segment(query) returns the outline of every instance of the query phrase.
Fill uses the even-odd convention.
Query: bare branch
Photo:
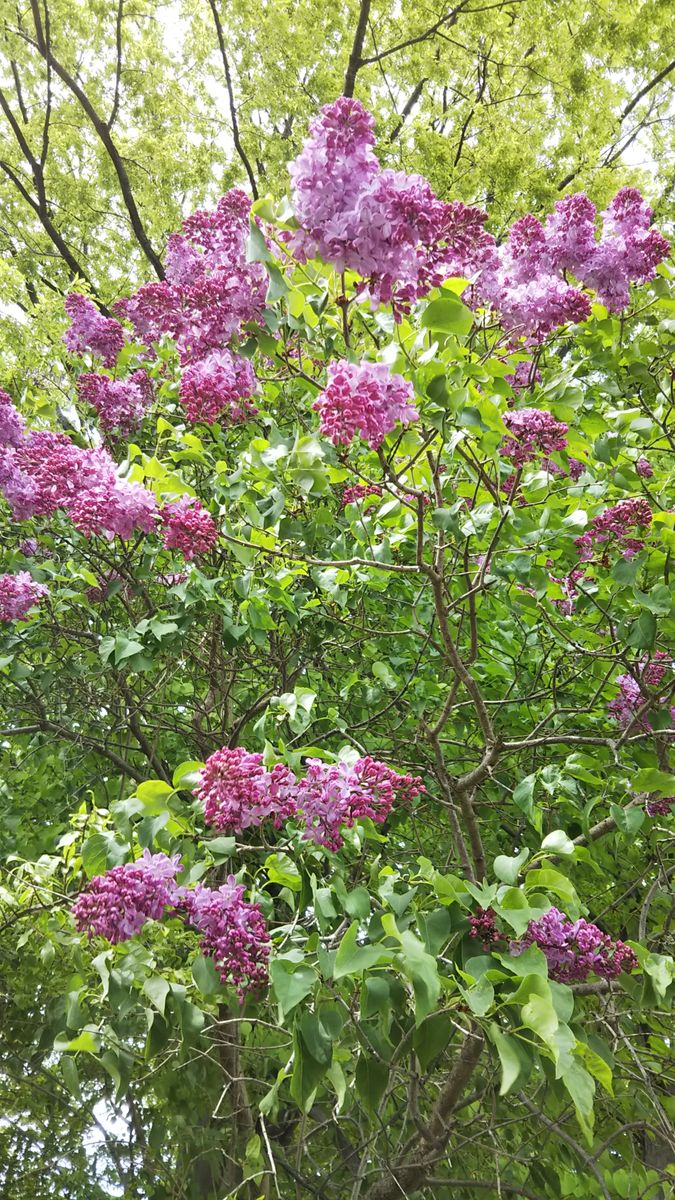
[[[235,148],[241,160],[249,180],[253,198],[257,199],[259,195],[255,178],[250,161],[245,151],[241,141],[230,68],[225,45],[223,30],[215,0],[209,0],[210,9],[212,13],[217,35],[223,67],[228,95],[233,138]]]

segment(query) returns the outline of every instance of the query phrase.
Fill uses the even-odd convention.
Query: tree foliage
[[[238,277],[262,280],[265,301],[258,319],[244,319],[229,348],[256,370],[255,411],[209,421],[186,418],[185,381],[194,364],[174,337],[143,344],[130,325],[114,369],[63,347],[63,297],[75,279],[103,305],[165,271],[167,236],[198,203],[251,172],[259,195],[278,187],[318,105],[346,89],[373,100],[382,163],[423,170],[444,197],[489,201],[496,232],[527,207],[549,208],[567,174],[603,204],[627,178],[609,146],[661,114],[667,76],[657,36],[665,5],[605,9],[522,3],[440,9],[288,6],[184,5],[179,46],[169,55],[161,5],[37,5],[6,15],[5,237],[7,293],[27,311],[3,344],[4,383],[31,430],[59,430],[84,457],[105,443],[124,482],[148,489],[161,512],[204,506],[218,531],[212,545],[187,558],[159,515],[129,538],[82,532],[67,505],[21,520],[2,502],[3,571],[48,588],[24,619],[0,623],[0,908],[2,983],[0,1180],[11,1197],[241,1198],[556,1197],[666,1197],[672,1182],[672,909],[673,501],[673,269],[665,263],[618,314],[593,300],[590,319],[539,338],[517,337],[455,276],[413,303],[373,306],[356,272],[287,253],[297,229],[289,202],[258,199]],[[70,909],[96,878],[136,862],[144,852],[179,856],[189,894],[235,877],[270,928],[269,986],[242,990],[221,979],[213,954],[179,905],[118,944],[78,931]],[[302,781],[312,760],[346,773],[369,756],[424,786],[400,791],[390,808],[342,821],[336,846],[322,845],[296,811],[248,826],[207,824],[200,784],[205,761],[222,748],[251,751]],[[379,363],[404,380],[419,416],[379,439],[332,442],[316,402],[326,394],[327,364]],[[552,907],[629,946],[638,964],[616,976],[562,977],[528,933]],[[147,372],[153,399],[134,432],[109,431],[83,399],[81,376],[95,371],[123,383]],[[567,428],[561,447],[513,458],[513,414],[534,409]],[[651,518],[627,541],[606,516],[627,501],[647,504]],[[231,78],[238,155],[226,87],[211,91],[220,70]]]

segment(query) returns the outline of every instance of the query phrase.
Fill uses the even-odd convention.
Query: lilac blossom
[[[328,366],[328,385],[312,407],[320,413],[320,431],[336,444],[349,444],[356,434],[373,449],[377,449],[399,421],[406,425],[420,417],[412,402],[413,386],[399,375],[392,375],[387,365],[364,362],[357,364],[342,362],[331,362]]]

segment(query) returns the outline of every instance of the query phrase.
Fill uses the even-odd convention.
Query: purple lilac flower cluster
[[[60,509],[66,511],[75,525],[86,535],[101,534],[109,538],[115,535],[128,540],[137,529],[149,533],[153,527],[156,504],[153,494],[139,484],[123,483],[117,479],[115,464],[104,449],[81,449],[64,434],[47,431],[34,431],[27,435],[18,447],[0,450],[0,487],[16,519],[23,520],[33,516],[50,516]]]
[[[328,764],[316,759],[307,759],[305,776],[299,779],[283,763],[266,770],[261,755],[239,748],[223,748],[212,755],[206,762],[194,793],[204,804],[205,821],[219,829],[242,830],[271,819],[277,828],[288,818],[297,818],[304,826],[304,838],[336,851],[343,845],[342,828],[352,826],[360,816],[382,823],[395,803],[407,804],[424,791],[421,779],[408,775],[401,775],[368,756],[359,759],[352,765],[345,762]]]
[[[206,823],[218,829],[232,829],[238,831],[261,824],[270,817],[278,828],[284,819],[295,812],[295,803],[292,797],[292,788],[296,778],[284,764],[276,764],[270,771],[264,767],[262,754],[250,752],[241,747],[233,748],[224,747],[208,758],[202,771],[200,781],[194,793],[204,804],[204,815]]]
[[[325,107],[310,125],[310,135],[290,169],[295,213],[301,229],[287,239],[290,250],[304,258],[319,254],[339,270],[352,269],[368,281],[368,292],[376,303],[393,301],[399,309],[454,275],[476,280],[475,298],[499,311],[504,328],[536,342],[562,324],[584,320],[590,315],[590,298],[565,278],[570,271],[583,286],[593,289],[608,308],[618,312],[629,303],[629,284],[649,281],[670,249],[660,232],[650,227],[652,213],[636,189],[622,188],[603,214],[602,237],[596,238],[596,208],[584,194],[570,195],[559,201],[544,226],[530,213],[514,223],[503,247],[485,230],[486,214],[478,209],[439,201],[423,178],[381,168],[374,151],[374,121],[359,101],[342,98]]]
[[[629,304],[629,284],[646,282],[654,277],[658,265],[669,253],[669,244],[657,230],[650,228],[651,211],[635,188],[622,188],[602,215],[602,236],[596,240],[596,209],[585,194],[570,195],[557,202],[544,226],[530,213],[514,223],[503,247],[492,246],[486,251],[477,283],[478,297],[498,311],[505,328],[534,342],[540,341],[546,334],[564,323],[584,320],[590,313],[590,300],[586,294],[567,282],[567,273],[573,274],[581,285],[592,290],[610,311],[621,311]]]
[[[500,453],[511,460],[515,467],[519,468],[532,461],[542,454],[547,456],[556,451],[566,449],[568,426],[564,423],[556,420],[550,412],[527,408],[506,413],[503,420],[510,434],[501,444]]]
[[[496,914],[491,907],[485,908],[479,907],[469,919],[469,936],[481,941],[485,950],[489,949],[491,945],[499,939],[499,934],[496,925]]]
[[[363,484],[354,484],[344,488],[341,498],[341,508],[345,508],[348,504],[355,503],[368,496],[372,495],[381,497],[383,495],[382,488],[377,485]]]
[[[102,936],[114,944],[135,936],[149,919],[159,920],[177,901],[179,892],[175,877],[182,869],[178,855],[170,858],[161,853],[152,855],[147,848],[140,859],[132,863],[114,867],[102,876],[95,876],[77,899],[72,909],[77,930]]]
[[[652,511],[647,501],[641,498],[625,499],[606,510],[592,520],[587,531],[575,540],[577,551],[582,561],[587,562],[592,560],[596,546],[601,546],[613,539],[616,546],[621,552],[624,558],[630,559],[644,547],[644,541],[631,535],[633,530],[650,528],[652,520]],[[608,556],[605,549],[602,559],[603,563],[608,563]]]
[[[669,816],[675,803],[675,796],[660,798],[646,798],[645,803],[645,810],[648,816],[652,817],[661,816]]]
[[[106,431],[117,429],[122,433],[127,434],[141,423],[146,410],[153,401],[153,393],[152,384],[145,370],[136,370],[127,379],[113,380],[108,376],[85,372],[80,375],[77,385],[79,397],[95,409],[101,426]]]
[[[266,924],[258,906],[243,899],[245,889],[230,876],[226,884],[214,891],[198,883],[194,889],[176,885],[176,876],[183,869],[178,856],[170,858],[162,853],[152,854],[146,849],[141,858],[132,863],[112,868],[102,876],[95,876],[73,904],[72,911],[77,929],[90,937],[97,934],[116,944],[137,935],[148,920],[160,920],[167,912],[182,916],[202,934],[201,947],[204,954],[212,958],[224,984],[231,982],[236,986],[242,999],[246,989],[266,982],[269,953],[269,936]]]
[[[251,363],[246,359],[224,348],[213,351],[202,358],[187,365],[182,374],[180,385],[180,397],[190,421],[210,424],[219,419],[224,419],[231,424],[239,423],[256,414],[257,409],[251,400],[257,389],[257,382]]]
[[[160,512],[163,525],[163,545],[169,549],[179,549],[188,561],[206,552],[216,544],[218,537],[218,529],[211,515],[196,498],[183,496],[167,505]]]
[[[320,431],[335,444],[348,445],[357,433],[373,450],[379,447],[399,421],[406,426],[420,416],[412,403],[413,393],[412,385],[398,375],[392,375],[387,366],[363,361],[358,364],[343,362],[331,362],[328,366],[328,385],[312,407],[320,413]]]
[[[109,368],[114,367],[118,356],[124,345],[124,330],[117,320],[103,316],[92,301],[79,293],[71,293],[66,298],[64,305],[66,312],[71,319],[71,325],[62,338],[70,353],[79,354],[89,352],[102,360],[104,366]]]
[[[201,951],[213,960],[223,984],[231,982],[235,985],[242,1001],[247,990],[255,990],[267,982],[267,966],[270,950],[270,937],[265,920],[258,905],[244,901],[245,887],[236,883],[234,876],[230,875],[226,883],[214,891],[198,883],[193,890],[182,889],[178,907],[186,916],[190,924],[202,933]]]
[[[14,405],[9,395],[0,388],[0,447],[18,447],[24,438],[25,428],[24,419]]]
[[[633,970],[638,964],[634,952],[620,940],[614,941],[594,924],[582,919],[572,922],[556,908],[552,907],[540,918],[529,923],[526,932],[519,941],[511,941],[509,949],[512,955],[519,955],[529,946],[537,944],[547,958],[549,978],[561,983],[582,982],[592,973],[604,979],[616,979],[621,973]]]
[[[201,210],[184,220],[181,233],[168,238],[165,281],[144,285],[132,297],[119,301],[115,309],[132,322],[137,336],[150,345],[167,336],[176,341],[184,371],[180,394],[190,420],[212,422],[225,412],[231,422],[244,420],[256,410],[247,402],[256,392],[256,380],[249,362],[227,349],[233,338],[240,336],[244,324],[259,321],[264,305],[268,280],[263,265],[246,261],[246,246],[249,234],[250,201],[240,189],[233,189],[220,199],[215,210]]]
[[[0,575],[0,622],[8,623],[12,621],[24,619],[32,607],[48,594],[48,590],[46,586],[35,581],[27,571],[21,571],[15,574],[8,574]]]
[[[657,651],[652,659],[636,668],[635,673],[618,675],[616,682],[619,687],[619,694],[608,704],[608,712],[619,724],[622,728],[627,728],[635,722],[635,727],[646,733],[653,731],[647,708],[636,718],[636,714],[649,698],[647,689],[660,687],[667,670],[671,665],[671,658],[666,652]],[[667,701],[665,696],[657,699],[654,703],[661,706]],[[675,708],[671,708],[671,714],[675,719]]]
[[[478,267],[483,249],[494,242],[484,229],[487,214],[457,202],[447,204],[439,201],[424,178],[381,168],[374,151],[374,120],[359,101],[342,98],[323,108],[310,125],[310,136],[290,168],[295,212],[302,230],[288,238],[289,248],[302,259],[318,255],[342,270],[349,267],[367,280],[368,292],[376,304],[394,301],[397,310],[453,275],[472,274]]]

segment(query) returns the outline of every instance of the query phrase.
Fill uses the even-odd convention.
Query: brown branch
[[[641,88],[623,110],[620,116],[622,122],[633,110],[644,96],[648,94],[655,87],[675,68],[675,60],[673,60],[647,84]]]
[[[416,85],[404,107],[400,115],[399,121],[390,135],[389,141],[394,142],[400,134],[407,119],[422,93],[424,87],[427,81],[426,76]]]
[[[122,60],[122,24],[124,0],[118,0],[116,20],[116,60],[115,83],[113,105],[107,124],[109,131],[112,127],[116,118],[119,106]]]
[[[215,0],[208,0],[215,25],[223,67],[228,95],[232,129],[234,145],[248,177],[253,197],[257,199],[259,195],[255,178],[250,161],[245,151],[241,141],[230,68],[226,50],[223,31]]]
[[[358,71],[368,60],[362,59],[361,55],[371,7],[371,0],[361,0],[359,16],[349,59],[343,89],[343,95],[348,98],[353,97],[356,79]]]
[[[386,49],[372,56],[360,60],[357,69],[362,66],[381,61],[385,58],[402,50],[430,39],[445,25],[451,26],[455,24],[461,11],[466,8],[470,0],[461,0],[461,3],[422,33]],[[504,2],[490,6],[500,8],[504,6]],[[480,9],[474,11],[484,11]]]
[[[446,1145],[450,1134],[450,1119],[476,1067],[484,1045],[484,1038],[479,1026],[471,1024],[455,1064],[435,1104],[428,1126],[420,1131],[423,1138],[435,1148]],[[416,1161],[405,1163],[400,1162],[389,1168],[389,1174],[374,1185],[368,1192],[368,1200],[401,1200],[408,1188],[418,1189],[424,1185],[432,1163],[427,1159],[419,1157]]]
[[[138,242],[160,280],[164,279],[164,272],[160,258],[152,247],[139,213],[125,166],[122,158],[106,123],[95,108],[87,94],[77,81],[54,55],[43,33],[37,0],[30,0],[36,34],[36,41],[23,33],[19,35],[29,44],[40,53],[46,64],[52,68],[77,100],[91,122],[109,157],[115,170],[131,225]]]

